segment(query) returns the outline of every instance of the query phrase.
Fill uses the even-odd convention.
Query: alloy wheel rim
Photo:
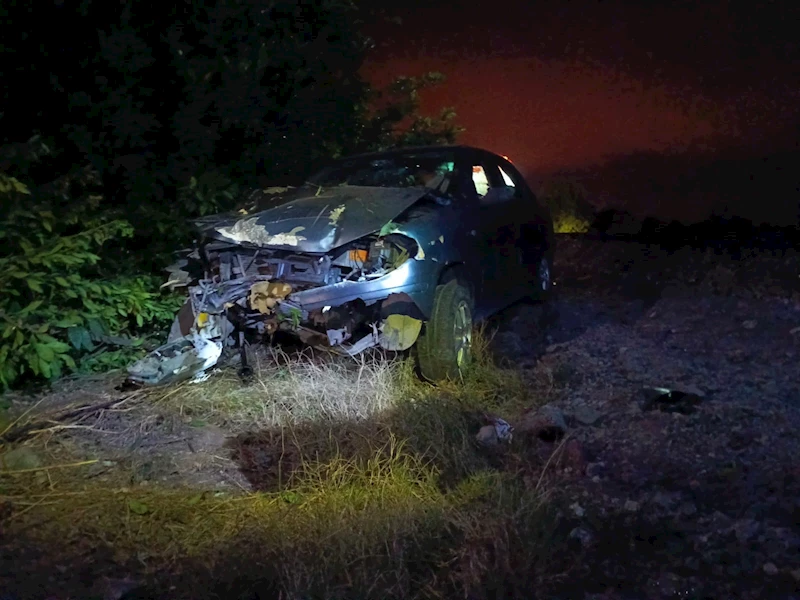
[[[456,363],[460,371],[469,361],[471,351],[472,331],[472,324],[471,311],[466,301],[462,300],[457,304],[454,323],[454,338],[456,354]]]

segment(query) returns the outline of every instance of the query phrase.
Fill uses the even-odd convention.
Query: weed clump
[[[515,472],[492,465],[473,440],[485,414],[506,414],[529,402],[518,374],[493,366],[485,336],[476,335],[476,361],[462,382],[433,386],[418,379],[409,359],[377,356],[352,359],[268,351],[255,357],[254,383],[244,386],[225,371],[199,385],[184,384],[151,395],[144,405],[147,411],[205,420],[233,433],[227,448],[251,487],[239,493],[154,484],[144,486],[106,479],[100,486],[78,468],[0,476],[0,502],[11,509],[2,526],[21,545],[48,547],[54,562],[64,565],[82,548],[103,548],[115,565],[126,565],[171,597],[226,597],[257,594],[262,597],[387,598],[481,596],[486,589],[503,590],[507,597],[526,597],[531,578],[543,576],[549,560],[546,549],[552,533],[541,490],[529,488]],[[178,590],[160,587],[182,581]]]

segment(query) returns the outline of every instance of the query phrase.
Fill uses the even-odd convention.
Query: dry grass
[[[201,384],[185,384],[175,393],[165,395],[162,403],[179,412],[214,421],[221,421],[234,430],[248,430],[255,427],[274,428],[313,422],[356,421],[368,419],[387,410],[408,394],[415,383],[410,361],[396,360],[381,355],[361,356],[353,358],[330,355],[315,355],[309,352],[290,355],[277,348],[267,348],[253,355],[254,378],[250,384],[244,384],[233,370],[222,371]]]
[[[507,590],[507,597],[525,597],[530,580],[545,572],[549,519],[542,517],[542,490],[526,488],[515,474],[491,467],[473,439],[483,413],[511,417],[515,409],[532,402],[518,373],[493,366],[485,336],[476,336],[476,363],[462,382],[434,387],[417,379],[411,360],[377,355],[356,359],[306,354],[292,356],[273,349],[255,355],[253,383],[243,386],[234,372],[222,371],[201,384],[185,384],[152,392],[144,402],[143,420],[157,413],[211,421],[240,436],[269,437],[267,463],[292,455],[301,463],[295,474],[270,491],[232,494],[173,487],[131,487],[129,479],[104,479],[101,487],[85,476],[84,467],[12,475],[0,473],[0,509],[5,504],[10,514],[0,522],[11,543],[48,547],[54,561],[92,549],[104,548],[117,564],[134,564],[141,573],[191,574],[186,588],[169,592],[172,597],[213,597],[211,590],[233,585],[242,594],[267,585],[262,597],[386,598],[480,596],[486,587]]]
[[[444,383],[434,386],[420,380],[415,373],[413,359],[380,353],[364,354],[354,358],[308,352],[289,354],[278,348],[265,348],[253,353],[253,381],[245,385],[232,369],[219,372],[201,384],[182,384],[160,396],[153,396],[158,405],[181,414],[220,423],[235,431],[289,427],[310,423],[356,422],[377,419],[406,402],[416,402],[432,397],[458,398],[461,404],[476,409],[509,413],[532,403],[518,371],[498,368],[492,360],[488,336],[479,330],[474,337],[474,363],[463,381]]]

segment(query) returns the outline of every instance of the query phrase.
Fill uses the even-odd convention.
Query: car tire
[[[530,299],[536,301],[543,301],[548,299],[552,293],[553,281],[553,266],[552,259],[549,253],[538,248],[533,248],[526,250],[522,248],[518,248],[518,258],[521,270],[528,276],[526,287],[528,291],[525,295]]]
[[[552,295],[553,279],[552,281],[553,268],[552,261],[547,253],[543,253],[539,258],[536,264],[536,271],[533,280],[534,287],[533,292],[533,296],[534,300],[545,301]]]
[[[416,343],[419,369],[423,377],[431,381],[460,380],[471,359],[473,299],[469,288],[456,278],[437,286],[430,318],[426,324],[425,330]]]

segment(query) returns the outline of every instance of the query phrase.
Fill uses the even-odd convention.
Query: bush
[[[142,339],[137,337],[155,327],[161,328],[172,318],[180,299],[158,293],[158,280],[154,276],[130,275],[118,268],[124,263],[122,253],[108,250],[134,232],[129,223],[108,213],[97,212],[102,198],[90,192],[96,180],[91,170],[84,170],[32,191],[18,179],[0,173],[0,203],[3,207],[0,223],[0,327],[0,389],[28,380],[50,380],[59,377],[65,370],[114,366],[114,361],[98,361],[95,352],[111,346],[125,348],[115,353],[117,366],[123,364],[142,347]],[[110,254],[106,259],[99,254],[104,251]]]
[[[587,199],[588,193],[584,186],[576,182],[566,179],[558,179],[547,184],[542,194],[542,200],[549,208],[553,218],[554,228],[557,233],[584,233],[588,231],[594,217],[594,209]]]

